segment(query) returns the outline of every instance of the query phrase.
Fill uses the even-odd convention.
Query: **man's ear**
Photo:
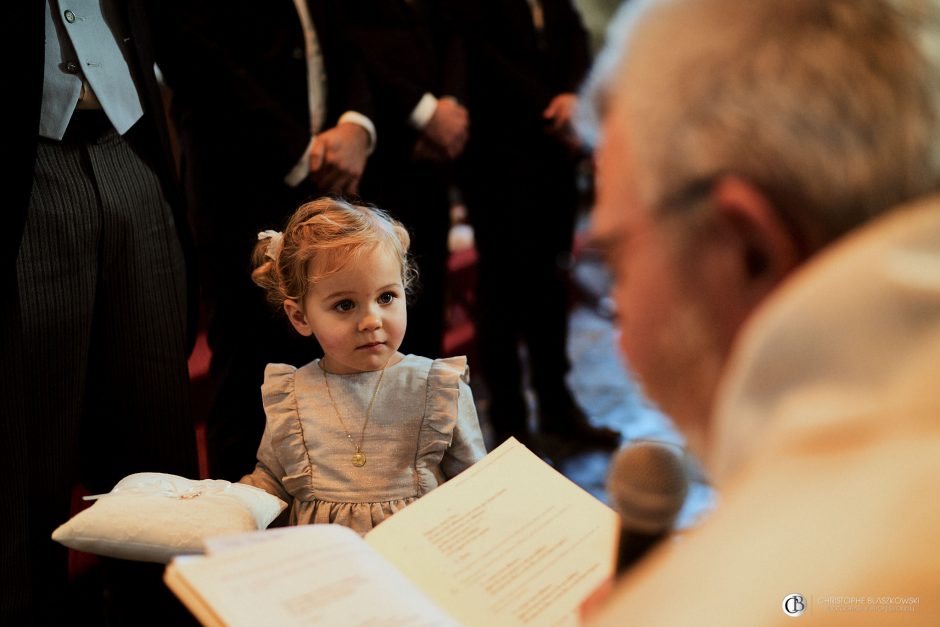
[[[304,336],[309,336],[313,335],[313,330],[305,313],[295,300],[286,299],[283,306],[289,320],[298,333]]]
[[[714,215],[734,246],[734,251],[741,266],[741,277],[756,296],[762,297],[780,282],[801,263],[800,247],[791,231],[780,217],[777,209],[757,187],[740,178],[733,176],[724,176],[718,180],[712,189],[711,198]]]

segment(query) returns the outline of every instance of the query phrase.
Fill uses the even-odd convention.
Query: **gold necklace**
[[[328,382],[327,373],[322,364],[322,359],[318,362],[328,394],[335,413],[340,422],[344,432],[349,442],[355,446],[356,451],[351,458],[351,463],[357,467],[363,467],[366,463],[366,455],[361,451],[364,440],[365,431],[370,418],[375,400],[384,375],[385,370],[391,358],[391,356],[381,370],[368,407],[363,425],[361,430],[358,444],[354,444],[351,436],[339,411],[334,399]]]

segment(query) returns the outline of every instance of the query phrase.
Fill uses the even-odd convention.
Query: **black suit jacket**
[[[409,125],[409,117],[423,95],[428,92],[438,97],[451,96],[463,101],[466,96],[465,58],[463,47],[452,21],[448,3],[437,0],[343,0],[342,5],[351,39],[362,58],[379,107],[377,126],[380,137],[380,160],[388,154],[388,166],[394,171],[404,156],[406,163],[419,133]]]
[[[295,6],[288,0],[268,1],[168,0],[162,3],[159,23],[160,41],[158,61],[174,94],[174,114],[183,132],[198,132],[201,148],[213,149],[201,158],[213,159],[221,176],[229,172],[235,185],[237,172],[247,174],[252,184],[277,186],[302,156],[311,136],[304,37]],[[367,82],[353,55],[348,54],[343,29],[331,0],[307,2],[323,57],[328,86],[323,130],[333,127],[341,113],[352,109],[371,117],[373,108]]]
[[[541,33],[537,33],[528,4],[525,0],[456,0],[455,10],[467,49],[469,107],[474,126],[473,139],[481,139],[484,143],[531,133],[541,133],[544,128],[542,113],[555,95],[565,92],[576,92],[590,65],[590,59],[587,34],[571,0],[540,0],[544,17],[544,27]]]

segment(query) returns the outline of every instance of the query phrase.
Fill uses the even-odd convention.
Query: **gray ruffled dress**
[[[410,354],[385,370],[363,438],[362,450],[367,460],[361,468],[351,463],[380,371],[340,375],[324,373],[317,360],[299,369],[285,364],[268,364],[262,390],[267,420],[255,471],[241,481],[263,489],[290,504],[290,524],[331,523],[343,524],[362,534],[482,458],[486,453],[470,388],[466,357],[453,357],[434,360]],[[349,430],[349,439],[336,413],[337,409]],[[332,404],[324,377],[329,377],[329,389],[337,407]]]

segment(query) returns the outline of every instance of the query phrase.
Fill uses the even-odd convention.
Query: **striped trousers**
[[[80,482],[93,493],[107,491],[123,476],[138,471],[161,471],[196,476],[195,440],[189,405],[186,363],[186,299],[184,261],[170,208],[163,198],[157,177],[114,131],[100,112],[80,114],[62,142],[40,140],[28,216],[17,260],[15,289],[3,295],[0,364],[0,470],[5,484],[0,587],[4,624],[44,623],[65,616],[75,618],[68,592],[67,552],[49,538],[54,528],[69,518],[72,487]]]

